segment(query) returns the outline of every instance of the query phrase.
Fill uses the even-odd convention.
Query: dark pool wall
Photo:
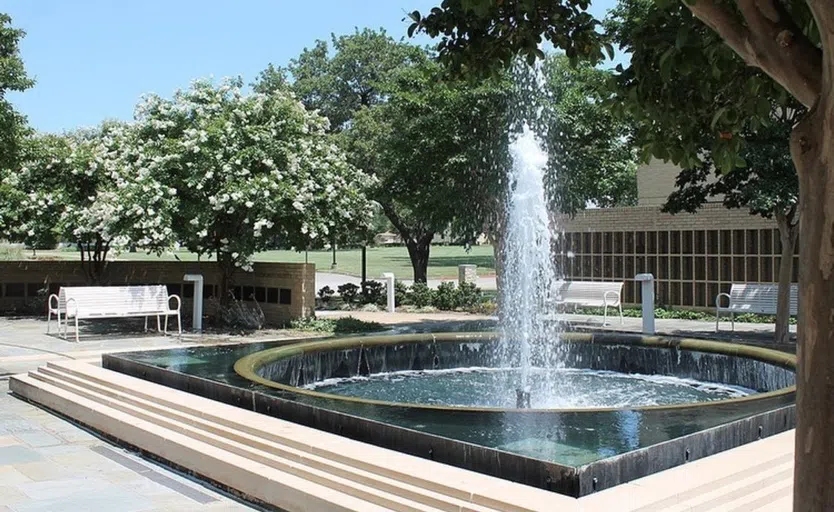
[[[231,367],[239,358],[273,346],[240,344],[220,347],[200,347],[105,355],[101,360],[104,367],[233,405],[383,447],[572,496],[581,496],[794,428],[794,393],[784,393],[758,399],[669,409],[543,412],[539,413],[509,412],[437,411],[405,407],[391,407],[320,398],[254,384],[236,374]],[[386,348],[379,344],[364,351],[338,350],[326,355],[301,355],[303,351],[294,349],[296,361],[271,365],[266,372],[279,381],[300,383],[339,375],[431,367],[488,366],[485,337],[419,345],[397,343]],[[578,348],[574,354],[578,364],[615,366],[623,363],[622,355],[638,372],[651,373],[647,368],[675,368],[684,375],[701,379],[742,383],[753,367],[729,363],[734,358],[704,353],[689,358],[675,348],[679,341],[617,335],[616,341],[627,345],[622,352],[609,348],[615,337],[594,335],[589,348]],[[552,439],[566,446],[593,450],[588,462],[562,463],[559,455],[511,453],[507,446],[534,437]],[[767,371],[774,374],[753,387],[765,389],[782,381],[793,382],[789,369],[784,376],[778,359]],[[724,378],[703,378],[708,362],[715,364]],[[656,346],[662,357],[642,353],[638,340]]]
[[[772,391],[795,385],[795,376],[793,371],[754,359],[680,349],[674,345],[667,348],[656,348],[633,345],[624,345],[622,336],[615,345],[602,342],[596,343],[565,343],[564,362],[569,367],[655,375],[666,375],[740,386],[761,392]],[[373,346],[305,353],[266,364],[256,371],[260,376],[279,383],[298,387],[332,378],[342,378],[397,371],[481,367],[492,367],[491,342],[444,342]]]

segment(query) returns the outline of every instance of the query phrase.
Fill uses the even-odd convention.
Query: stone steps
[[[127,443],[257,500],[291,511],[322,510],[357,511],[394,510],[406,512],[443,511],[487,512],[491,511],[526,512],[550,510],[576,510],[577,501],[563,496],[361,443],[217,402],[83,363],[73,362],[56,362],[10,380],[10,389],[17,394]]]

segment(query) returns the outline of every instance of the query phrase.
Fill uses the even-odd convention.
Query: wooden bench
[[[167,335],[168,317],[174,314],[177,318],[178,333],[181,337],[181,299],[176,295],[168,295],[166,285],[143,285],[139,286],[100,286],[78,287],[61,287],[58,294],[51,294],[48,301],[48,314],[47,333],[49,333],[52,316],[56,315],[58,331],[60,335],[63,319],[63,339],[67,338],[67,329],[70,319],[74,319],[76,341],[79,341],[78,320],[133,317],[145,317],[145,329],[147,330],[149,316],[157,316],[157,330],[163,331],[159,318],[164,317],[164,331]],[[171,299],[176,299],[176,308],[170,308]]]
[[[734,283],[731,287],[730,293],[720,293],[715,297],[716,315],[716,333],[719,329],[719,321],[721,312],[729,312],[732,327],[734,331],[734,314],[750,313],[775,315],[777,311],[778,291],[778,284],[756,284]],[[790,315],[795,316],[798,310],[798,284],[792,284],[790,294]],[[727,298],[727,306],[721,306],[721,298]]]
[[[600,307],[604,309],[604,325],[607,324],[607,311],[609,307],[617,307],[623,324],[623,317],[621,297],[624,282],[580,281],[564,281],[557,284],[555,303],[559,305],[568,304],[576,306]]]

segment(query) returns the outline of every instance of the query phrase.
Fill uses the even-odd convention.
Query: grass
[[[478,275],[483,276],[494,274],[494,265],[493,250],[491,246],[472,246],[469,250],[461,246],[432,246],[428,268],[428,279],[457,278],[458,264],[474,264],[478,266]],[[315,264],[318,271],[327,271],[359,277],[361,273],[361,249],[337,250],[336,258],[337,268],[331,271],[332,251],[319,251],[299,252],[284,250],[277,250],[258,253],[255,257],[255,262],[289,262],[302,263],[306,261]],[[369,277],[379,277],[384,272],[393,272],[395,276],[410,279],[413,273],[406,247],[374,247],[367,249],[367,271]],[[193,261],[197,259],[195,254],[183,251],[160,256],[137,253],[123,253],[116,258],[121,261],[173,260],[177,258],[184,261]],[[77,260],[81,257],[76,250],[56,250],[54,251],[37,251],[37,259],[52,259]],[[31,251],[18,251],[10,259],[32,259]]]

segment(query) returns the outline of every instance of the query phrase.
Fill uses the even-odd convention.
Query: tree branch
[[[684,2],[694,15],[718,33],[723,40],[749,65],[759,68],[788,90],[796,99],[809,108],[815,104],[822,90],[822,52],[802,32],[778,0],[735,0],[745,24],[732,12],[716,0],[698,0],[693,3]]]
[[[733,50],[747,63],[752,66],[756,65],[753,55],[749,51],[745,43],[748,37],[748,29],[740,23],[734,15],[716,0],[698,0],[692,3],[683,2],[691,12],[705,24],[714,30],[724,41]]]

